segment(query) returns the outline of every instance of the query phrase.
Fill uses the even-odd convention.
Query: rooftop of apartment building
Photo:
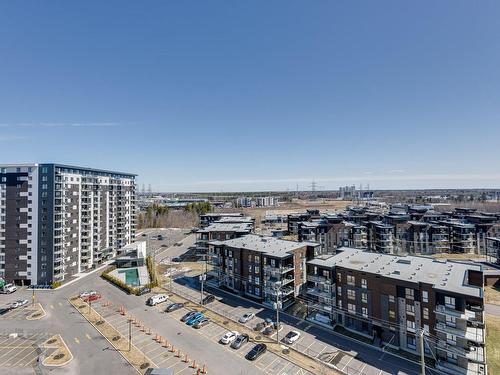
[[[209,212],[211,213],[201,214],[200,217],[243,217],[243,214],[241,213],[225,213]]]
[[[251,231],[253,227],[252,223],[248,223],[213,223],[206,227],[197,231],[197,233],[222,232],[240,232]]]
[[[426,257],[414,256],[396,256],[364,251],[345,247],[338,249],[337,255],[320,256],[308,262],[308,264],[329,268],[336,266],[379,275],[388,278],[406,282],[417,283],[422,282],[432,284],[435,289],[477,297],[482,297],[482,288],[467,284],[467,272],[472,271],[482,272],[482,265],[454,261],[440,260]]]
[[[267,255],[275,257],[286,257],[293,251],[301,248],[305,246],[319,246],[319,244],[307,242],[300,242],[284,240],[273,237],[266,237],[250,234],[242,237],[223,241],[212,241],[211,244],[216,245],[223,245],[234,248],[238,248],[261,252]]]
[[[214,223],[253,223],[253,221],[252,217],[246,216],[224,216],[219,219],[213,222]]]
[[[130,177],[135,177],[138,175],[136,174],[116,171],[93,168],[78,166],[69,165],[54,163],[29,163],[25,164],[0,164],[0,168],[19,167],[32,167],[49,166],[53,166],[56,168],[60,168],[64,170],[71,171],[69,170],[77,171],[78,173],[82,172],[86,172],[103,176],[107,176],[114,175]]]

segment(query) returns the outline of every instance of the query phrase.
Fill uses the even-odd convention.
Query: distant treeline
[[[173,227],[182,228],[190,228],[198,225],[199,219],[199,215],[212,211],[212,205],[208,202],[201,202],[197,203],[192,203],[186,206],[184,210],[171,210],[166,206],[157,204],[153,204],[148,207],[145,212],[138,213],[137,222],[138,229],[151,228]]]

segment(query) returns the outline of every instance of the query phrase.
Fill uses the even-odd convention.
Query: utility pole
[[[200,301],[200,305],[204,306],[203,305],[203,298],[204,282],[206,279],[206,274],[204,273],[199,276],[199,279],[201,283],[201,288]]]
[[[280,303],[279,299],[281,295],[281,282],[277,282],[275,286],[276,298],[276,331],[277,329],[276,336],[276,341],[279,345],[279,330],[280,326],[279,315]]]
[[[32,305],[34,308],[35,304],[35,291],[33,288],[32,293]]]
[[[425,375],[425,360],[424,341],[424,331],[425,330],[421,329],[419,331],[419,341],[420,347],[421,367],[421,375]]]

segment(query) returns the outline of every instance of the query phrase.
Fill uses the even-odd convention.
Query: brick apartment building
[[[214,267],[209,273],[209,283],[218,287],[222,287],[263,303],[271,307],[275,307],[277,292],[282,307],[285,308],[294,302],[295,297],[301,293],[306,280],[306,261],[313,258],[317,245],[304,242],[287,241],[271,237],[263,237],[252,234],[241,237],[224,241],[209,241],[209,263]]]
[[[320,244],[322,253],[334,254],[337,248],[346,246],[389,254],[402,254],[469,253],[486,254],[488,237],[500,237],[500,214],[476,213],[471,209],[457,209],[451,212],[441,213],[435,211],[427,206],[412,206],[400,205],[387,210],[370,207],[350,207],[345,212],[333,215],[327,213],[322,215],[294,214],[292,218],[298,222],[289,222],[289,230],[296,230],[299,241],[313,241]],[[301,218],[308,218],[304,221],[300,221]]]
[[[441,261],[423,257],[407,256],[402,257],[363,251],[349,248],[343,248],[335,255],[318,257],[307,262],[307,286],[304,298],[308,305],[309,319],[332,328],[337,325],[363,336],[377,346],[389,346],[397,350],[403,350],[416,356],[420,354],[419,332],[425,331],[425,355],[429,360],[437,358],[436,366],[442,373],[459,374],[486,374],[483,284],[482,266],[457,262]]]
[[[21,164],[19,165],[0,165],[0,277],[18,284],[51,284],[55,282],[61,282],[78,273],[89,269],[107,259],[116,255],[120,248],[132,242],[135,236],[135,175],[125,173],[55,164]]]

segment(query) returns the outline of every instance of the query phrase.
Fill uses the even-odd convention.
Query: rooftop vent
[[[400,271],[396,270],[392,272],[394,273],[392,274],[400,275]]]

